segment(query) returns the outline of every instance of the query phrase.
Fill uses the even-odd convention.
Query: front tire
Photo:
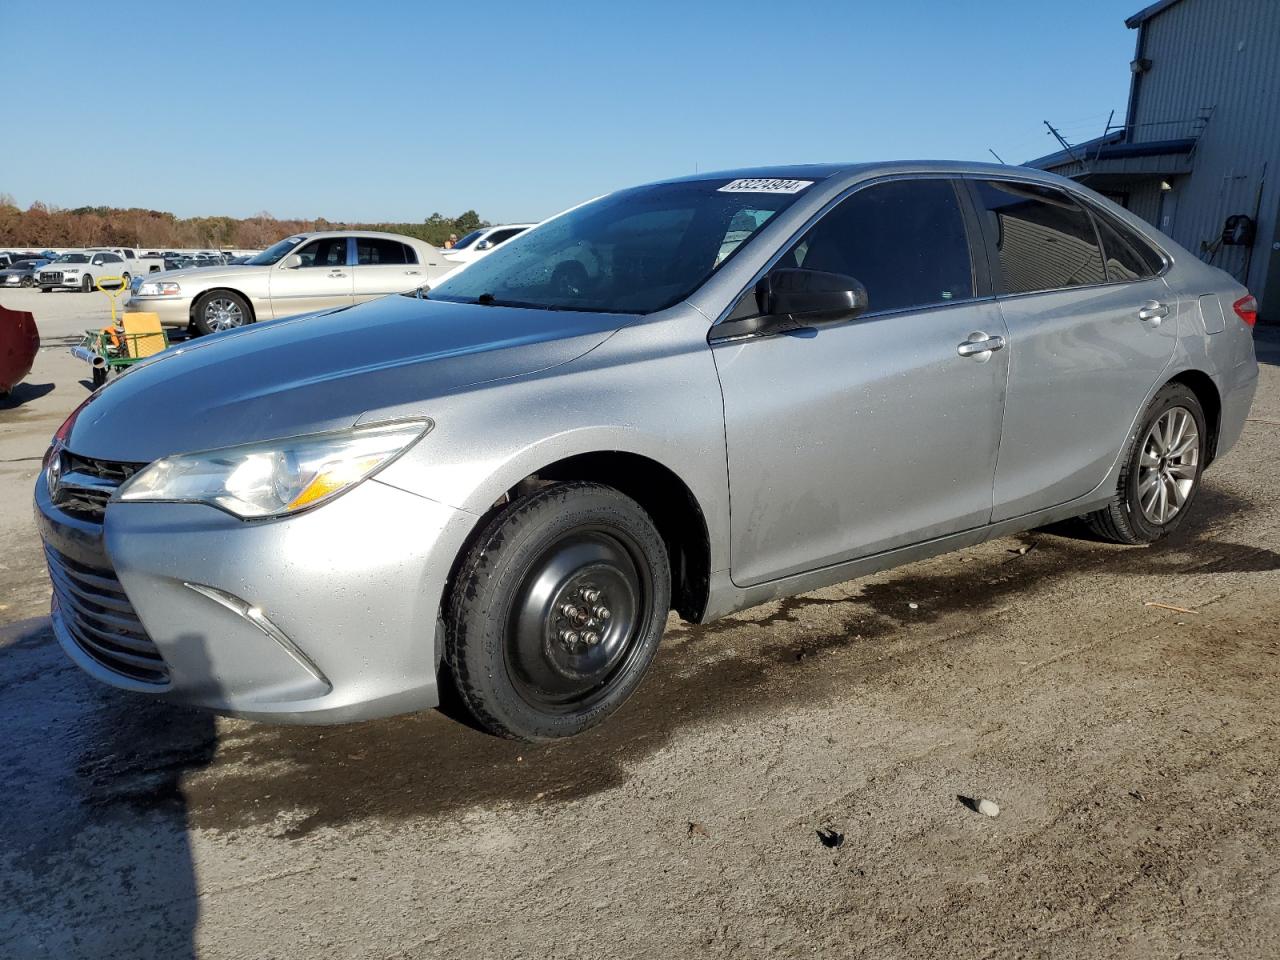
[[[1198,492],[1207,452],[1207,431],[1203,409],[1194,392],[1181,383],[1170,383],[1157,392],[1136,432],[1118,481],[1116,495],[1108,506],[1087,516],[1086,523],[1095,534],[1110,541],[1130,545],[1149,544],[1168,535],[1181,524]]]
[[[82,277],[81,286],[81,292],[86,292],[84,293],[92,292],[94,288],[92,276],[86,274]]]
[[[198,299],[195,309],[195,327],[201,335],[235,329],[253,322],[251,310],[247,301],[241,295],[228,291],[212,291]]]
[[[647,513],[634,501],[611,488],[594,483],[570,482],[552,485],[506,506],[484,529],[463,560],[447,604],[445,655],[462,701],[480,724],[498,736],[529,740],[547,740],[575,735],[598,723],[618,709],[638,686],[654,657],[670,607],[670,567],[664,542]]]

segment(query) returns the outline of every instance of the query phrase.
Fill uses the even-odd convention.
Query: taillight
[[[1247,326],[1253,327],[1256,323],[1257,317],[1257,303],[1256,298],[1252,295],[1246,295],[1233,304],[1233,310]]]

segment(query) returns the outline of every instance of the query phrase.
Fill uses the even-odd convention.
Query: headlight
[[[180,294],[180,283],[174,282],[145,281],[137,287],[136,292],[139,296],[175,296]]]
[[[430,420],[410,420],[164,458],[146,467],[120,488],[115,497],[122,501],[198,502],[213,505],[244,519],[288,515],[330,500],[381,469],[429,431],[432,425]]]

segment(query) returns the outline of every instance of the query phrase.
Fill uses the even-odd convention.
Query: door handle
[[[1138,310],[1138,317],[1140,321],[1147,322],[1151,322],[1153,326],[1158,326],[1160,322],[1163,318],[1167,317],[1170,311],[1167,305],[1155,300],[1151,300],[1144,303]]]
[[[416,270],[407,270],[403,272],[407,275],[419,275],[420,271]]]
[[[1004,337],[996,335],[989,336],[980,331],[969,334],[969,338],[958,345],[957,352],[960,356],[973,358],[981,362],[987,360],[993,352],[1004,348],[1005,342]]]

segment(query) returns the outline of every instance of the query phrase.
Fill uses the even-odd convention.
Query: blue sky
[[[0,189],[25,204],[147,206],[187,216],[254,213],[347,220],[411,220],[473,208],[493,222],[541,218],[581,200],[621,186],[694,171],[771,163],[918,157],[990,160],[989,146],[1013,163],[1056,149],[1041,121],[1049,118],[1075,142],[1099,134],[1111,109],[1123,118],[1134,39],[1122,20],[1144,4],[1139,0],[1083,0],[1067,5],[1027,0],[919,0],[776,3],[454,0],[450,2],[254,2],[78,3],[60,2],[49,24],[38,7],[26,9],[20,44],[5,47],[0,84],[28,109],[24,118],[7,117],[0,159]]]

